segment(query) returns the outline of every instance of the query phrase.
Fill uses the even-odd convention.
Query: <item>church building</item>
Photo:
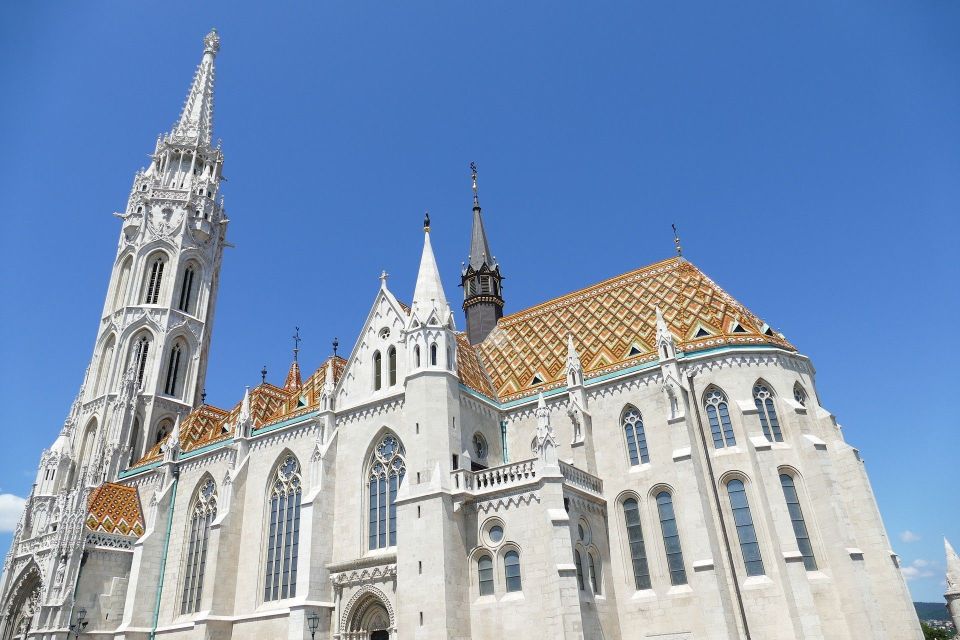
[[[521,311],[507,308],[503,272],[486,235],[474,167],[470,252],[460,272],[466,326],[459,329],[433,253],[428,217],[412,296],[406,299],[382,276],[351,350],[302,370],[296,351],[282,386],[264,382],[239,393],[234,407],[208,406],[203,391],[228,221],[221,194],[224,154],[212,143],[215,62],[221,40],[215,30],[205,37],[202,58],[178,122],[157,141],[148,167],[137,172],[120,221],[119,241],[90,365],[62,428],[41,460],[0,579],[0,639],[193,640],[635,639],[680,640],[921,640],[922,632],[857,449],[845,442],[836,418],[820,402],[813,364],[794,345],[679,254]]]

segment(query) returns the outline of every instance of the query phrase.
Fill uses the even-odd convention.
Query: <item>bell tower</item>
[[[463,308],[466,319],[468,337],[471,344],[481,343],[493,329],[503,315],[502,278],[496,258],[491,254],[484,227],[478,193],[476,163],[471,163],[473,198],[473,217],[470,253],[461,273],[461,284],[464,294]]]
[[[121,219],[121,233],[92,358],[77,402],[66,426],[76,471],[85,470],[87,484],[112,479],[172,430],[176,421],[199,403],[203,388],[227,223],[220,188],[224,158],[219,145],[212,145],[215,58],[220,47],[220,37],[214,29],[204,37],[202,57],[179,118],[169,133],[158,138],[148,167],[137,172],[124,212],[113,214]]]

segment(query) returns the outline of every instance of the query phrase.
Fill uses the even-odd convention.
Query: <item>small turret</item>
[[[470,254],[461,274],[461,285],[464,291],[463,309],[466,317],[468,338],[473,345],[483,341],[496,325],[498,320],[503,316],[502,277],[498,263],[491,253],[484,227],[478,193],[476,164],[471,163],[473,195],[473,221]]]

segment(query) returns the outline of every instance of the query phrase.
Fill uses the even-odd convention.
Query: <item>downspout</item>
[[[500,423],[501,440],[502,456],[504,465],[505,464],[509,463],[509,455],[507,439],[507,421],[503,419]]]
[[[175,473],[172,488],[172,492],[162,556],[161,560],[159,577],[151,632],[148,636],[149,640],[154,640],[156,637],[156,631],[158,626],[159,612],[164,581],[165,569],[168,554],[169,544],[172,527],[177,489],[178,481],[178,474],[175,469]]]
[[[706,439],[704,427],[698,404],[692,375],[688,375],[687,378],[691,400],[690,404],[693,406],[702,448],[710,482],[712,494],[720,523],[720,527],[727,559],[733,578],[734,589],[740,615],[746,639],[751,640],[749,628],[742,595],[736,571],[729,538],[720,499],[714,470]]]

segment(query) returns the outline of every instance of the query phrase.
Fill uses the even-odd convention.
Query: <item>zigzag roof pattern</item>
[[[672,258],[621,275],[502,318],[484,341],[473,347],[495,393],[492,397],[502,402],[529,396],[540,390],[564,386],[568,334],[572,333],[586,374],[599,375],[657,359],[655,348],[656,326],[655,309],[659,306],[680,350],[688,353],[728,345],[768,345],[796,351],[789,342],[717,285],[693,264],[682,258]],[[473,374],[463,384],[487,395]]]
[[[346,363],[343,358],[334,357],[329,359],[306,380],[298,385],[289,383],[290,373],[286,384],[287,388],[281,388],[265,382],[250,390],[250,407],[254,430],[267,426],[275,422],[315,409],[319,404],[327,368],[332,363],[335,381],[339,380]],[[210,405],[203,405],[195,409],[180,423],[180,448],[182,452],[188,452],[232,437],[239,418],[242,400],[229,411]],[[137,467],[162,459],[162,442],[158,442],[132,467]],[[299,378],[299,366],[297,372]]]
[[[138,494],[136,487],[122,485],[108,482],[94,489],[88,499],[88,514],[85,524],[88,529],[114,534],[128,535],[138,537],[144,533],[144,520]]]

